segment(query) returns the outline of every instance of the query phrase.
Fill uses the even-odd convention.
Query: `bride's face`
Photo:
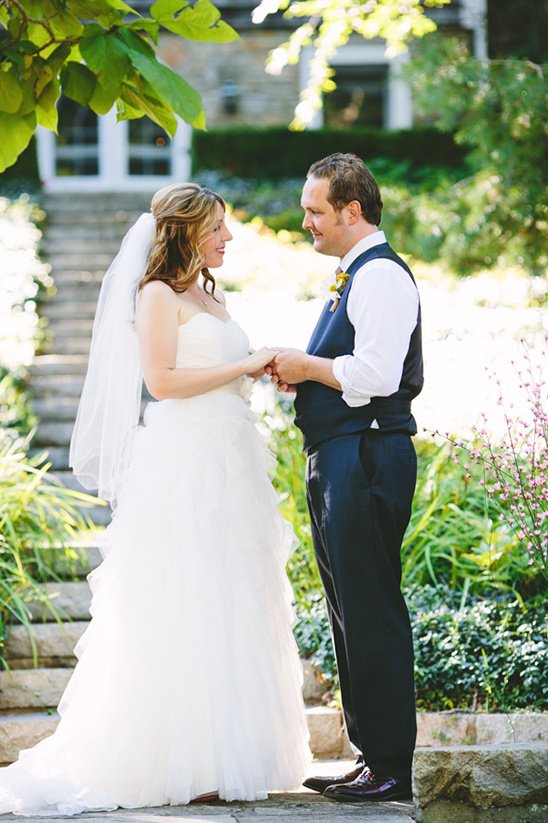
[[[233,238],[225,223],[225,213],[221,205],[217,202],[217,219],[212,229],[202,238],[201,243],[205,256],[204,266],[210,268],[218,267],[222,265],[225,251],[225,244]]]

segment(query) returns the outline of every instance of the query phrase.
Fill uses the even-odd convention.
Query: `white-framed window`
[[[114,109],[105,115],[97,116],[89,108],[79,106],[66,98],[59,101],[59,134],[42,128],[37,131],[39,173],[47,191],[98,191],[155,190],[167,183],[190,179],[190,149],[191,127],[179,120],[177,131],[172,141],[163,130],[147,118],[117,123]]]

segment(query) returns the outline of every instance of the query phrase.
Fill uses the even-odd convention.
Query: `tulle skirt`
[[[301,690],[302,672],[292,631],[292,597],[284,566],[294,543],[293,531],[279,513],[276,494],[268,478],[274,462],[255,425],[255,416],[238,395],[222,393],[149,404],[145,424],[136,434],[131,465],[106,538],[103,563],[89,577],[93,595],[91,622],[76,649],[79,661],[58,709],[62,718],[54,735],[21,754],[17,762],[0,771],[0,811],[31,815],[73,814],[90,810],[185,804],[203,793],[217,792],[225,801],[264,799],[269,791],[294,789],[302,782],[311,758]]]

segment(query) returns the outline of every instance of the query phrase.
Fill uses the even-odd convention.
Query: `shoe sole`
[[[330,800],[337,802],[372,803],[389,802],[397,800],[412,800],[412,796],[411,792],[401,792],[392,794],[387,797],[373,798],[364,797],[364,796],[359,797],[331,796],[324,793],[322,796]]]

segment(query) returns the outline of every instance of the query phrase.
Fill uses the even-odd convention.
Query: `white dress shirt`
[[[347,302],[347,315],[355,330],[355,347],[353,353],[335,358],[333,364],[333,374],[342,386],[342,398],[351,408],[368,404],[372,397],[385,397],[394,393],[399,387],[411,336],[417,322],[419,299],[417,288],[405,270],[390,259],[374,259],[367,262],[354,274]],[[384,231],[377,231],[359,241],[339,262],[344,272],[356,258],[366,250],[386,242]]]

